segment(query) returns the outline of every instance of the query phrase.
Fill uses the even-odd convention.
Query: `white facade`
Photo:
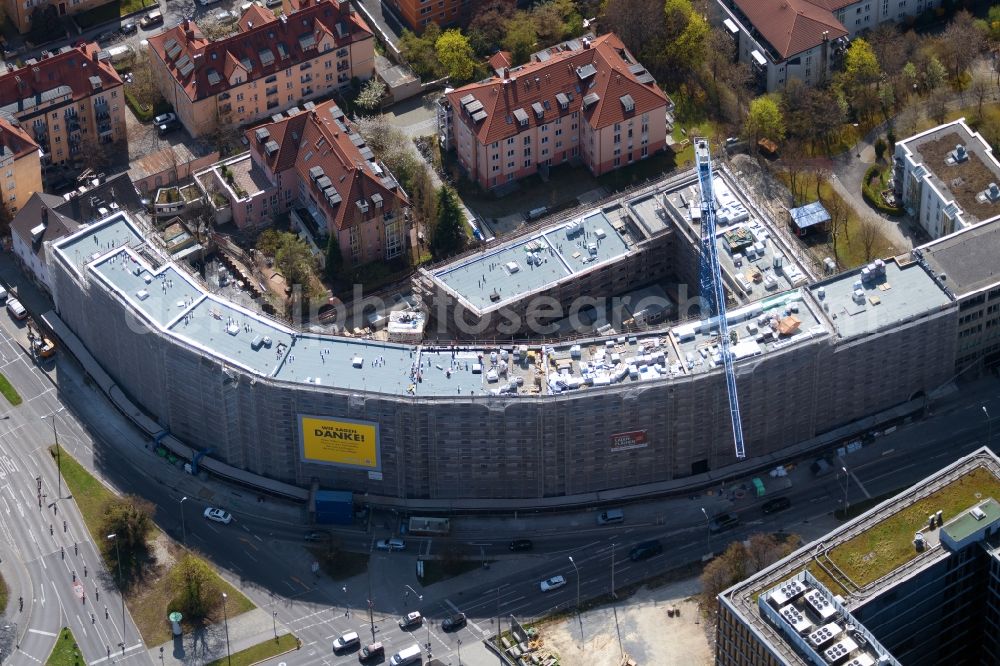
[[[962,118],[910,137],[896,144],[894,160],[895,164],[894,174],[895,188],[909,214],[915,217],[920,225],[933,240],[986,220],[970,216],[955,199],[947,184],[952,177],[944,171],[949,167],[945,164],[925,164],[919,149],[920,144],[951,133],[957,133],[963,140],[963,146],[969,155],[968,159],[978,159],[1000,179],[1000,165],[992,153],[992,148],[980,134],[970,129]],[[996,214],[1000,217],[1000,205]]]
[[[33,249],[32,244],[22,239],[20,235],[16,233],[12,233],[12,248],[14,253],[24,268],[38,284],[44,288],[48,293],[52,293],[52,289],[48,267],[45,261],[38,256]]]
[[[914,17],[929,9],[935,8],[940,5],[940,0],[860,0],[833,11],[834,15],[849,33],[849,37],[853,39],[859,32],[873,28],[880,23],[889,22],[900,22],[910,17]]]

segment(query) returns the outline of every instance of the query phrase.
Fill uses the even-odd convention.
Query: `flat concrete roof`
[[[494,247],[433,271],[432,275],[480,312],[499,307],[506,303],[547,288],[563,280],[570,279],[576,274],[616,260],[627,254],[629,247],[625,239],[616,231],[603,211],[595,210],[571,220],[565,220],[533,233],[522,236],[509,243]],[[568,236],[567,225],[574,225],[574,232]]]
[[[1000,519],[1000,503],[991,497],[946,523],[942,528],[954,542],[961,542],[968,538],[987,525],[991,524]],[[978,518],[973,514],[973,508],[981,512]]]
[[[58,251],[82,273],[84,265],[118,248],[127,246],[138,247],[146,242],[123,214],[108,217],[109,223],[99,223],[87,226],[79,232],[66,237],[57,244]]]
[[[1000,264],[997,259],[1000,254],[1000,218],[967,228],[927,244],[920,249],[930,268],[939,276],[944,275],[944,285],[955,293],[958,298],[1000,283]]]
[[[95,272],[134,306],[145,313],[160,325],[165,326],[190,308],[196,300],[203,297],[203,293],[189,281],[189,277],[179,272],[171,265],[166,265],[157,271],[150,271],[146,262],[139,260],[132,250],[123,248],[105,257],[93,265]]]
[[[863,300],[855,300],[855,284],[861,280],[861,269],[841,274],[834,278],[809,286],[810,290],[827,312],[837,333],[844,338],[868,334],[892,325],[898,324],[943,308],[952,303],[949,297],[920,265],[914,262],[902,267],[894,260],[885,261],[885,275],[871,281],[862,281]]]

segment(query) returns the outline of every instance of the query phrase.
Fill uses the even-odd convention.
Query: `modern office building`
[[[89,153],[106,144],[126,145],[125,104],[122,80],[108,61],[99,58],[100,48],[95,42],[72,47],[65,47],[57,53],[38,60],[29,59],[24,66],[0,76],[0,117],[17,121],[21,129],[34,140],[42,151],[41,164],[43,171],[53,165],[68,163],[72,166],[83,166]]]
[[[331,100],[318,105],[307,103],[303,109],[296,108],[280,119],[246,132],[249,152],[222,161],[195,175],[196,181],[219,213],[231,213],[231,219],[239,228],[260,228],[272,224],[275,215],[288,212],[293,226],[319,257],[325,257],[330,235],[335,235],[346,266],[393,259],[402,255],[407,245],[409,229],[409,203],[406,195],[387,167],[379,162],[338,106]]]
[[[4,206],[10,214],[14,214],[34,193],[42,191],[41,164],[41,152],[38,145],[20,126],[19,122],[13,119],[9,120],[0,115],[0,185],[0,205]]]
[[[582,163],[596,176],[644,159],[664,149],[666,137],[666,113],[670,102],[651,76],[613,33],[599,37],[585,36],[539,52],[526,64],[505,70],[500,74],[446,93],[440,103],[438,122],[441,145],[447,150],[453,148],[467,177],[489,190],[563,163]]]
[[[174,260],[123,213],[57,241],[47,254],[57,313],[47,317],[68,346],[93,357],[106,374],[105,390],[141,409],[145,430],[186,459],[201,451],[238,481],[259,487],[334,488],[367,494],[368,502],[413,507],[535,506],[593,500],[595,493],[614,489],[620,497],[648,494],[670,481],[736,465],[729,421],[705,417],[726,409],[725,384],[717,336],[718,321],[696,319],[681,301],[681,322],[569,339],[509,335],[451,342],[446,333],[429,328],[422,342],[395,343],[315,333],[267,318],[215,294],[185,265]],[[791,251],[741,195],[729,189],[720,166],[717,193],[724,278],[731,294],[730,329],[740,338],[733,348],[749,462],[800,442],[833,443],[856,434],[856,421],[883,422],[920,410],[927,394],[953,377],[958,306],[919,262],[907,254],[816,282],[793,261]],[[671,263],[679,281],[697,284],[696,248],[698,204],[690,172],[588,211],[542,224],[524,237],[533,244],[478,264],[505,292],[559,283],[568,295],[574,272],[611,297],[628,283],[589,278],[582,263],[597,243],[595,264],[615,275],[614,260]],[[615,226],[625,218],[654,242],[676,247],[659,259],[631,248]],[[489,289],[466,287],[478,276],[460,265],[468,277],[449,286],[489,303]]]
[[[884,22],[900,22],[938,6],[940,0],[792,0],[716,0],[721,10],[722,28],[735,40],[737,60],[750,66],[755,75],[759,91],[771,92],[784,89],[790,80],[797,79],[808,85],[815,85],[829,80],[850,39]]]
[[[314,98],[348,88],[353,77],[365,82],[374,74],[374,44],[372,32],[347,0],[313,0],[303,3],[298,11],[276,17],[258,8],[249,10],[260,15],[259,24],[244,16],[237,34],[218,41],[208,41],[189,18],[149,39],[152,67],[157,86],[176,112],[180,121],[193,137],[213,132],[219,125],[238,126],[260,120]]]
[[[932,666],[943,664],[990,665],[1000,663],[1000,490],[1000,459],[986,446],[952,464],[719,595],[715,662],[721,666],[752,664],[773,665]]]
[[[916,217],[921,227],[933,238],[939,238],[981,222],[1000,217],[1000,166],[989,143],[977,132],[973,131],[962,118],[905,139],[896,144],[894,160],[894,190],[909,214]]]

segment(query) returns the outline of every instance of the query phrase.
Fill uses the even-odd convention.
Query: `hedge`
[[[125,95],[126,102],[137,118],[141,122],[150,122],[155,116],[155,108],[150,108],[148,111],[143,109],[141,105],[131,92],[126,89]]]
[[[899,208],[887,205],[882,201],[880,191],[872,186],[872,180],[876,181],[881,187],[880,170],[877,165],[872,165],[867,169],[863,178],[862,187],[862,192],[864,200],[870,205],[880,212],[896,217],[904,215],[905,211],[903,208]]]

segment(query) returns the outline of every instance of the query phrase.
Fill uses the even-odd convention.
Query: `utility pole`
[[[987,419],[988,429],[988,447],[992,449],[992,421],[989,413],[986,406],[982,405],[982,410]]]
[[[119,542],[116,534],[112,533],[107,536],[107,538],[114,541],[116,549],[116,554],[119,582],[119,589],[122,602],[122,647],[123,655],[125,650],[126,630],[125,605],[124,598],[124,589],[121,564]]]
[[[372,638],[372,643],[376,642],[373,608],[370,567],[368,569],[368,597],[367,601],[369,618]]]
[[[615,559],[615,548],[616,544],[612,542],[611,547],[611,598],[616,599],[614,579],[615,569],[614,571]]]
[[[57,432],[56,421],[55,417],[65,409],[65,407],[61,407],[60,409],[46,416],[42,417],[42,419],[52,418],[52,422],[57,463],[57,474],[58,492],[57,499],[61,499],[62,494],[61,489],[61,455]]]
[[[182,544],[186,546],[186,529],[184,509],[184,503],[189,497],[185,496],[180,499],[180,512],[182,527]]]

